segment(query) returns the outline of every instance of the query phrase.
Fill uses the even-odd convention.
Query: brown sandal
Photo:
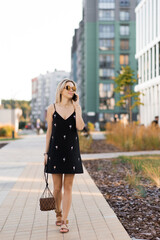
[[[60,230],[61,233],[65,233],[69,232],[69,229],[67,225],[69,222],[68,220],[62,220],[62,224]]]
[[[57,211],[55,208],[56,216],[57,217],[62,217],[62,209],[61,211]],[[54,223],[56,223],[56,226],[61,226],[62,222],[61,220],[58,220]]]

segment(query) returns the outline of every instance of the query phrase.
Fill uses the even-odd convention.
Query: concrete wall
[[[12,125],[10,124],[14,125],[16,133],[17,131],[18,133],[19,121],[21,115],[22,117],[22,110],[18,108],[14,109],[0,109],[0,126],[7,125]]]

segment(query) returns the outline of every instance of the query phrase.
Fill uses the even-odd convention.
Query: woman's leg
[[[62,195],[62,182],[63,174],[52,174],[54,189],[53,196],[54,194],[55,199],[56,209],[57,211],[61,211],[61,207]]]
[[[63,208],[63,220],[66,220],[67,219],[71,204],[72,198],[72,188],[74,176],[76,174],[64,174],[64,190],[62,202]]]

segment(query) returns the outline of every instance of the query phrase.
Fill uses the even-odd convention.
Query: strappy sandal
[[[57,217],[62,217],[62,209],[61,211],[57,211],[55,208],[56,216]],[[61,226],[62,222],[61,224],[62,221],[60,220],[58,220],[55,222],[56,226]]]
[[[62,224],[60,230],[61,233],[65,233],[69,232],[69,229],[67,225],[69,222],[68,220],[62,220]]]

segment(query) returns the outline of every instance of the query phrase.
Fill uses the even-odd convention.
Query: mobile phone
[[[77,101],[77,96],[74,92],[74,94],[72,98],[73,101]]]

